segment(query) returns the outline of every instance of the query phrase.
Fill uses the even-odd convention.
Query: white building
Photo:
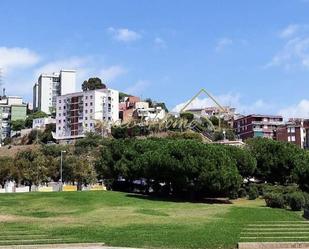
[[[42,111],[49,114],[55,110],[56,106],[56,100],[57,96],[63,95],[75,92],[76,78],[76,74],[75,70],[61,70],[60,73],[46,74],[44,73],[39,76],[38,82],[34,84],[33,91],[33,106],[34,110]]]
[[[57,97],[56,114],[56,131],[55,138],[59,140],[67,140],[82,137],[88,132],[95,131],[95,125],[97,121],[106,121],[106,124],[111,124],[119,121],[119,92],[111,89],[100,89],[96,90],[68,94]]]
[[[136,116],[141,119],[147,121],[158,121],[164,119],[166,115],[166,113],[164,109],[161,108],[163,107],[158,106],[156,107],[140,108],[136,109]]]
[[[55,124],[56,122],[56,120],[50,117],[45,117],[47,118],[39,118],[33,119],[32,128],[33,129],[45,129],[46,127],[46,125],[51,124]]]

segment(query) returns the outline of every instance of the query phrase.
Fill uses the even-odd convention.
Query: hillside
[[[9,145],[1,147],[0,148],[0,157],[2,156],[6,156],[13,157],[20,151],[24,150],[31,149],[39,148],[41,146],[39,145]]]

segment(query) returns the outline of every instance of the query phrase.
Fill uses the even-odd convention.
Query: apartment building
[[[234,115],[236,110],[237,109],[229,106],[226,106],[222,107],[226,110],[223,112],[219,107],[213,106],[212,107],[198,108],[187,109],[186,112],[189,112],[195,114],[199,116],[217,116],[220,114],[225,114],[226,116],[230,115]]]
[[[294,144],[301,148],[309,148],[309,120],[307,119],[290,119],[285,125],[277,130],[276,139],[279,141],[289,142]]]
[[[149,104],[146,102],[143,103],[147,103],[147,105],[142,107],[143,108],[136,108],[136,109],[133,114],[134,117],[142,120],[149,121],[158,121],[164,119],[164,118],[166,114],[165,110],[160,106],[153,107],[149,107]]]
[[[105,88],[107,89],[101,89],[67,94],[57,97],[56,112],[56,131],[55,138],[59,140],[67,140],[84,137],[86,132],[95,132],[95,126],[97,121],[105,121],[106,124],[110,125],[119,121],[119,91]]]
[[[124,99],[124,101],[119,104],[119,112],[120,118],[123,123],[127,123],[133,120],[157,121],[163,119],[166,115],[166,111],[160,106],[158,106],[150,107],[148,102],[144,101],[141,101],[139,97],[133,96],[129,96]]]
[[[47,126],[48,125],[52,124],[56,124],[56,120],[55,119],[50,117],[45,117],[47,118],[39,118],[33,119],[32,128],[33,129],[40,129],[44,130]]]
[[[75,70],[62,70],[58,73],[54,73],[50,74],[43,73],[38,77],[38,82],[34,84],[33,89],[33,106],[34,110],[42,111],[48,114],[55,112],[56,104],[56,100],[58,96],[76,92],[75,91],[76,79],[76,74]]]
[[[234,120],[233,128],[234,128],[236,134],[239,138],[244,140],[249,138],[260,137],[275,139],[276,139],[276,133],[278,129],[279,128],[284,126],[283,118],[282,116],[268,115],[259,115],[254,114],[246,116]]]
[[[120,102],[119,105],[119,117],[121,121],[125,123],[130,122],[133,118],[133,114],[136,107],[136,103],[140,102],[141,101],[139,97],[133,96],[129,96],[124,98],[124,101]]]
[[[219,108],[220,107],[214,106],[209,106],[211,107],[199,108],[195,108],[187,109],[186,112],[189,112],[199,117],[209,117],[207,118],[214,116],[223,118],[226,122],[227,121],[230,126],[233,127],[233,120],[239,117],[239,114],[236,114],[236,108],[235,108],[228,106],[224,106],[224,111]]]
[[[26,118],[27,109],[27,105],[23,103],[22,97],[14,96],[3,96],[1,97],[0,98],[0,125],[1,133],[0,137],[1,141],[6,138],[11,136],[11,122],[17,120],[25,120]]]

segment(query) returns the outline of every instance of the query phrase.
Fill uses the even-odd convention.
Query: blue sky
[[[166,103],[170,109],[178,108],[203,87],[216,96],[221,103],[234,105],[239,111],[247,114],[252,113],[281,114],[285,116],[309,117],[309,0],[208,1],[122,0],[105,1],[101,0],[0,0],[0,65],[3,69],[3,81],[8,93],[12,95],[22,95],[29,102],[32,98],[32,86],[39,73],[58,71],[62,68],[78,70],[78,86],[85,79],[92,76],[98,76],[104,79],[109,87],[144,97],[149,97]],[[210,104],[208,100],[201,98],[193,104],[195,107]]]

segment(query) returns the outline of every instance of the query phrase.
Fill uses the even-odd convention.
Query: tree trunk
[[[77,191],[82,191],[82,183],[81,182],[77,182]]]

